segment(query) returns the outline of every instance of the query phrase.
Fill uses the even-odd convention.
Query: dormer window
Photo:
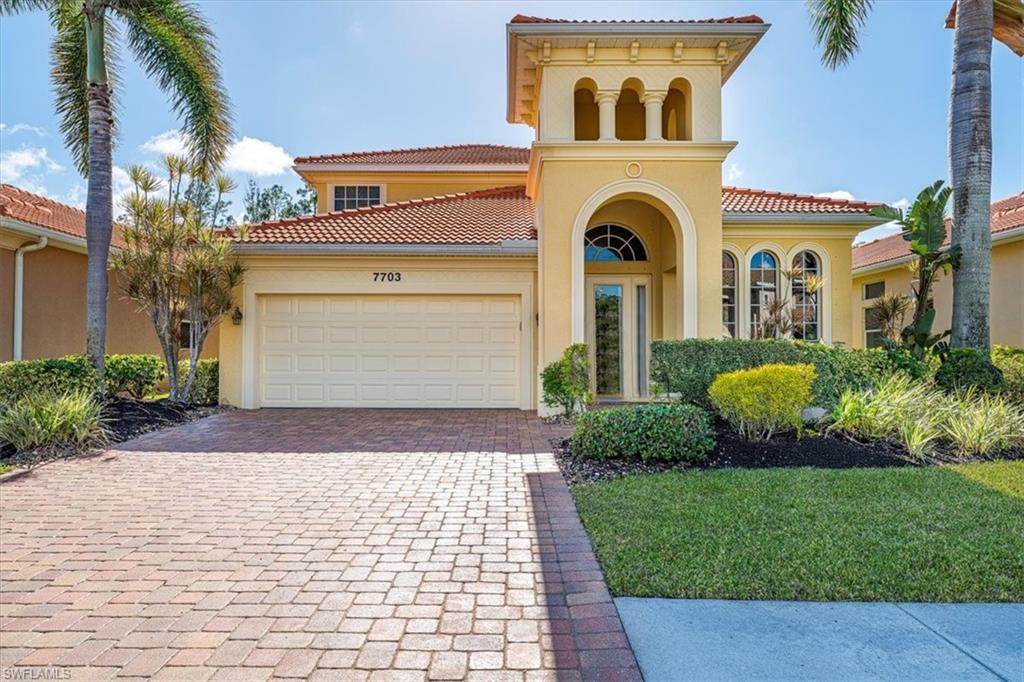
[[[333,210],[338,211],[373,206],[381,203],[381,185],[346,185],[334,187],[333,202]]]

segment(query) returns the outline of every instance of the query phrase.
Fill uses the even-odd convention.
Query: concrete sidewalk
[[[991,680],[1024,681],[1024,604],[931,604],[768,602],[703,600],[621,598],[615,600],[625,629],[647,682],[670,680],[938,680]]]

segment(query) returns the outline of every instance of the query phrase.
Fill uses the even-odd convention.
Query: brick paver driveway
[[[639,676],[616,611],[548,444],[555,429],[519,411],[266,410],[226,413],[195,423],[149,435],[98,456],[48,465],[0,485],[0,667],[29,666],[36,678],[80,680],[130,676],[189,680],[300,677],[335,679],[633,679]]]

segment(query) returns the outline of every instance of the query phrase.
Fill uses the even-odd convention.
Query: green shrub
[[[582,410],[590,400],[590,371],[589,352],[586,344],[578,343],[568,346],[560,359],[547,365],[542,372],[543,401],[546,406],[561,408],[566,415],[571,417],[577,412]]]
[[[200,359],[197,364],[196,373],[191,396],[184,396],[184,400],[198,405],[216,405],[219,401],[219,361],[214,357],[213,359]],[[179,363],[178,371],[179,385],[184,389],[190,362],[184,360]]]
[[[1002,372],[1004,384],[1003,391],[1009,398],[1020,404],[1024,405],[1024,348],[1016,348],[1008,346],[994,346],[992,354],[992,359],[997,368]]]
[[[58,445],[86,446],[105,442],[107,435],[103,422],[101,404],[86,390],[61,395],[57,397],[40,392],[30,393],[18,400],[0,415],[0,441],[10,442],[17,451],[22,451]]]
[[[157,355],[141,354],[115,354],[106,357],[105,366],[105,381],[107,393],[111,395],[116,395],[126,392],[134,398],[142,399],[153,393],[155,388],[166,376],[164,363]]]
[[[651,348],[651,378],[662,390],[679,397],[682,401],[710,407],[707,389],[719,374],[771,364],[814,364],[817,376],[813,388],[813,403],[830,410],[845,390],[869,388],[897,370],[888,354],[882,349],[853,350],[824,344],[773,340],[722,340],[689,339],[678,341],[654,341]]]
[[[995,392],[1001,389],[1004,383],[1002,374],[994,364],[988,354],[971,348],[958,348],[948,351],[935,375],[935,381],[937,385],[948,392],[966,390],[973,387],[986,392]]]
[[[947,393],[926,382],[916,381],[905,375],[897,375],[885,381],[873,390],[845,392],[833,413],[833,422],[829,429],[857,437],[890,441],[901,446],[915,459],[933,453],[939,443],[944,443],[961,456],[989,455],[997,453],[1024,442],[1024,409],[1003,396],[986,394],[973,388],[961,392]]]
[[[576,419],[570,447],[573,454],[584,458],[601,460],[615,458],[696,462],[704,460],[715,447],[715,437],[709,414],[695,405],[654,403],[645,405],[601,409],[580,414]]]
[[[55,395],[84,391],[92,392],[97,385],[96,372],[84,356],[69,355],[65,357],[34,360],[23,360],[0,363],[0,401],[12,406],[24,396],[36,393]]]
[[[815,376],[815,369],[813,365],[766,364],[752,369],[740,370],[721,374],[713,381],[708,391],[710,399],[719,414],[745,437],[755,440],[767,440],[774,433],[792,428],[799,430],[802,426],[802,410],[810,404]]]

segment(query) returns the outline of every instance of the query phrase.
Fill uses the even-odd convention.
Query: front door
[[[590,349],[593,393],[598,400],[627,401],[643,399],[648,396],[648,355],[650,332],[650,280],[648,276],[593,275],[586,278],[587,302],[587,342]]]

